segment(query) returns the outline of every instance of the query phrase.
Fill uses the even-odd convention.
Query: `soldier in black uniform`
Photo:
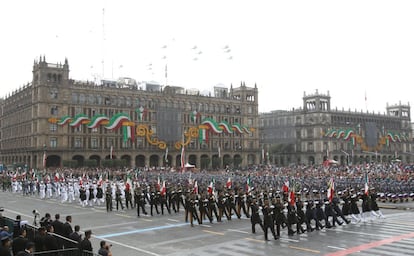
[[[384,218],[384,216],[378,206],[377,201],[378,196],[376,192],[374,187],[371,187],[370,191],[370,195],[371,211],[376,214],[373,215],[380,218]]]
[[[266,197],[264,200],[264,204],[262,210],[264,222],[263,228],[264,230],[264,235],[265,241],[269,241],[268,236],[268,230],[270,227],[270,229],[275,240],[279,239],[278,238],[276,235],[274,226],[273,213],[273,209],[270,207],[268,198]]]
[[[207,197],[206,193],[201,194],[203,195],[199,195],[199,199],[198,200],[200,216],[199,215],[200,224],[202,224],[203,220],[207,219],[206,218],[205,219],[206,215],[209,220],[211,224],[213,220],[211,213],[210,215],[209,206],[209,201]]]
[[[221,222],[221,218],[217,211],[216,204],[217,204],[216,199],[213,193],[210,193],[208,197],[208,210],[211,217],[213,217],[213,212],[216,217],[217,222]]]
[[[171,212],[167,202],[167,194],[165,193],[157,192],[157,195],[159,199],[161,211],[161,214],[164,215],[164,207],[166,208],[169,214],[171,214]]]
[[[122,211],[124,208],[122,201],[122,193],[120,188],[117,184],[116,186],[115,196],[116,204],[116,210],[119,210],[119,206],[120,204]]]
[[[129,204],[131,207],[131,209],[133,209],[132,196],[131,190],[129,185],[128,183],[124,190],[125,198],[125,200],[126,208],[129,209]]]
[[[332,204],[326,197],[324,200],[325,207],[324,210],[326,220],[325,218],[325,222],[328,223],[329,223],[329,217],[332,217],[332,226],[335,227],[337,222],[338,225],[342,225],[343,223],[338,220],[336,213],[333,209]]]
[[[167,190],[168,206],[171,210],[171,207],[176,214],[177,212],[177,194],[175,190],[175,185]]]
[[[86,202],[87,198],[86,193],[86,189],[82,186],[79,191],[79,196],[81,203],[81,204],[83,207],[86,206],[84,202]]]
[[[113,201],[111,187],[108,183],[108,185],[105,192],[105,196],[106,206],[107,212],[112,211],[113,207],[112,199]]]
[[[157,205],[159,200],[157,198],[157,194],[155,190],[156,189],[152,189],[150,193],[150,213],[152,217],[153,215],[153,208],[155,208],[157,214],[159,214],[158,205]]]
[[[367,195],[364,191],[364,189],[361,189],[360,197],[362,198],[362,221],[366,221],[367,214],[368,216],[371,211],[371,209],[370,205],[371,201],[367,192]]]
[[[343,201],[343,205],[341,210],[343,215],[346,217],[350,214],[350,195],[348,190],[347,189],[340,193],[338,191],[338,195]]]
[[[224,213],[229,221],[231,219],[226,209],[227,202],[227,198],[224,194],[224,192],[220,190],[219,193],[217,203],[219,211],[219,220],[217,221],[221,222],[221,219],[223,216]]]
[[[332,208],[334,212],[336,215],[337,216],[341,217],[344,222],[348,224],[351,222],[344,216],[344,215],[342,211],[339,206],[339,198],[335,196],[334,196],[332,200]],[[339,191],[338,194],[339,195],[340,195]]]
[[[88,191],[89,189],[89,199],[88,197],[89,205],[92,206],[93,206],[94,200],[95,198],[93,185],[90,185]]]
[[[351,194],[352,193],[350,197],[350,211],[352,219],[356,221],[354,222],[359,222],[361,221],[360,216],[359,218],[360,212],[357,203],[359,199],[359,197],[352,188],[351,190]]]
[[[99,185],[98,183],[96,196],[98,205],[101,205],[99,204],[103,203],[103,190],[100,183]]]
[[[264,228],[262,220],[259,213],[259,209],[260,209],[255,198],[253,199],[252,200],[250,205],[251,211],[251,216],[250,216],[252,228],[252,232],[253,234],[256,232],[255,227],[258,223],[264,232]]]
[[[192,193],[188,192],[186,198],[186,210],[187,208],[186,223],[189,215],[189,217],[191,226],[193,227],[194,226],[193,221],[195,218],[200,224],[200,221],[197,214],[196,207],[196,198],[194,193]]]
[[[316,230],[318,230],[324,228],[325,226],[321,224],[320,220],[326,219],[324,217],[323,209],[322,211],[321,206],[319,195],[319,191],[315,190],[313,190],[313,194],[315,198],[312,203],[311,205],[312,207],[313,217],[311,217],[315,220],[316,224]],[[308,215],[307,216],[308,218]]]
[[[178,184],[176,197],[176,200],[175,200],[177,212],[180,212],[180,205],[184,206],[183,207],[183,208],[187,207],[185,206],[185,202],[184,200],[185,196],[183,194],[182,189],[180,184]]]
[[[318,198],[319,199],[315,200],[316,212],[316,218],[317,218],[319,222],[323,220],[325,221],[325,227],[327,228],[331,228],[332,226],[329,221],[325,214],[324,209],[322,207],[323,204],[322,199]]]
[[[287,221],[286,217],[283,212],[284,207],[282,202],[281,201],[281,197],[279,193],[277,193],[275,197],[272,201],[273,211],[273,218],[275,222],[276,228],[276,235],[279,239],[280,235],[281,227],[282,225],[282,227],[287,225]]]
[[[238,215],[239,216],[241,216],[241,210],[243,210],[243,213],[247,216],[245,217],[250,218],[250,216],[248,212],[247,211],[245,201],[245,193],[243,193],[243,189],[241,188],[239,188],[239,190],[237,194],[234,195],[235,199],[236,207]]]
[[[297,224],[297,228],[296,230],[297,234],[304,233],[304,230],[302,226],[303,223],[307,223],[306,216],[305,212],[303,210],[304,206],[303,202],[301,198],[301,194],[302,193],[298,192],[296,194],[296,206],[297,220],[298,220]]]
[[[287,221],[288,235],[290,236],[294,235],[295,231],[293,231],[292,226],[293,224],[297,224],[298,226],[298,220],[296,212],[295,206],[290,203],[291,202],[286,202],[285,204],[288,212],[287,215]]]
[[[145,209],[145,205],[146,203],[145,199],[145,195],[141,189],[142,188],[136,188],[134,191],[134,199],[135,205],[137,208],[137,215],[139,218],[140,214],[140,208],[144,214],[147,215],[147,213]]]
[[[226,193],[227,200],[226,201],[226,207],[228,212],[228,216],[229,216],[228,220],[231,220],[233,210],[238,218],[239,220],[241,217],[239,213],[238,213],[236,208],[235,201],[234,192],[232,191],[229,192],[231,193]]]

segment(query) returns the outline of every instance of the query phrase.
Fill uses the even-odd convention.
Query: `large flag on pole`
[[[367,196],[368,195],[369,189],[369,181],[368,172],[366,172],[365,175],[365,181],[364,192]]]
[[[250,193],[253,187],[252,184],[252,182],[250,177],[248,177],[246,183],[246,192],[249,193]]]
[[[282,187],[282,191],[284,192],[288,192],[289,190],[289,181],[287,178]]]
[[[164,196],[166,193],[166,187],[165,180],[163,180],[162,186],[160,192],[161,196]]]
[[[230,177],[229,177],[226,183],[226,187],[227,189],[231,189],[232,185],[232,182]]]
[[[197,179],[194,183],[194,191],[193,189],[194,193],[195,194],[197,194],[195,195],[199,194],[198,191],[199,193],[198,189],[198,186]]]
[[[214,180],[213,178],[210,182],[209,186],[207,187],[207,191],[209,195],[212,195],[214,190]]]
[[[331,177],[328,183],[328,188],[327,195],[329,202],[332,202],[334,194],[335,185],[334,184],[334,179],[335,178]]]

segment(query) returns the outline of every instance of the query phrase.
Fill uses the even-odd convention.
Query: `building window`
[[[57,146],[57,138],[53,137],[54,138],[50,138],[50,143],[49,144],[50,148],[56,148]]]
[[[51,114],[52,115],[58,115],[58,107],[57,106],[53,106],[52,108],[51,106],[51,112],[50,110]]]
[[[98,147],[98,142],[97,138],[92,138],[91,141],[91,148],[93,149],[97,149]]]
[[[314,147],[313,142],[309,142],[308,144],[308,148],[307,151],[312,152],[314,151]]]
[[[58,97],[58,90],[56,89],[51,89],[50,92],[50,98],[53,99],[57,99]]]
[[[247,124],[248,126],[252,126],[253,124],[253,119],[252,118],[248,118],[247,120]]]
[[[78,102],[78,94],[76,93],[72,93],[72,102],[73,104],[77,104]]]
[[[82,146],[82,142],[81,138],[75,138],[74,145],[75,148],[81,148]]]
[[[57,124],[50,124],[50,132],[56,132],[57,130]]]

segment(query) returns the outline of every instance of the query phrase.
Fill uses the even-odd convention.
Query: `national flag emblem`
[[[367,196],[369,192],[369,179],[368,172],[366,172],[365,175],[365,181],[364,192]]]
[[[160,193],[163,197],[166,193],[166,185],[164,180],[161,188]]]
[[[193,188],[194,194],[198,194],[198,184],[196,180],[194,184],[194,190]]]
[[[252,178],[248,177],[246,183],[246,192],[247,192],[249,193],[252,189],[253,188],[251,179]]]
[[[334,194],[335,188],[334,180],[332,176],[328,183],[328,188],[327,195],[329,202],[332,202]]]
[[[214,180],[212,180],[207,188],[207,191],[209,195],[213,194],[214,188]]]
[[[282,191],[284,192],[288,192],[289,190],[289,180],[286,180],[283,185],[282,187]]]
[[[227,189],[231,189],[232,185],[232,182],[230,177],[229,177],[226,183],[226,187]]]

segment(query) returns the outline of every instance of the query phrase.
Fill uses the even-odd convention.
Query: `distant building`
[[[284,166],[291,164],[321,164],[326,160],[334,160],[342,164],[350,164],[378,162],[389,162],[396,159],[406,162],[412,162],[414,158],[413,146],[412,125],[410,119],[410,104],[399,104],[386,107],[386,114],[378,114],[372,113],[331,109],[331,98],[329,94],[321,94],[317,91],[313,94],[303,96],[303,104],[301,108],[288,111],[275,111],[260,114],[260,139],[264,154],[263,162]]]
[[[58,167],[67,165],[84,166],[100,165],[109,159],[122,159],[129,167],[144,167],[181,166],[181,152],[184,144],[183,162],[193,164],[200,168],[235,167],[258,164],[260,160],[260,151],[258,129],[258,91],[256,86],[248,88],[243,82],[239,88],[222,88],[219,94],[212,96],[201,95],[197,91],[175,86],[161,86],[154,82],[143,83],[127,77],[116,80],[102,80],[100,84],[70,79],[68,59],[62,64],[47,63],[44,56],[33,64],[33,79],[31,83],[12,92],[0,101],[1,110],[0,123],[0,156],[3,164],[26,164],[31,167]]]

